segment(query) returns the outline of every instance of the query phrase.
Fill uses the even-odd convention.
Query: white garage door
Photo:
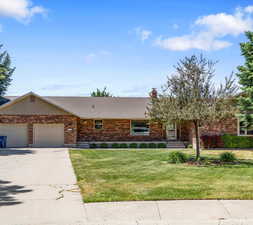
[[[27,124],[0,124],[0,136],[7,136],[7,147],[27,147],[28,141],[28,133]]]
[[[36,147],[62,147],[64,144],[64,124],[35,124],[33,125],[34,145]]]

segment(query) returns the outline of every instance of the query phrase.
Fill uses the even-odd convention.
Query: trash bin
[[[6,148],[7,142],[7,136],[0,136],[0,148]]]

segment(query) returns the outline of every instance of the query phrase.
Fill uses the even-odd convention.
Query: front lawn
[[[136,200],[157,200],[180,199],[253,199],[253,151],[233,151],[239,160],[237,164],[219,165],[214,164],[202,166],[191,165],[187,163],[183,164],[171,164],[167,162],[169,150],[75,150],[71,150],[70,154],[80,188],[85,202],[123,201]],[[210,158],[217,158],[222,151],[212,151],[202,151],[202,156]],[[188,149],[186,153],[193,154]]]

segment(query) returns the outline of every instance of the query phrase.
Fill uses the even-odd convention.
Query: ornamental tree
[[[174,66],[175,70],[174,74],[167,78],[167,83],[163,86],[161,95],[160,93],[157,98],[152,98],[151,103],[148,107],[148,114],[152,120],[165,124],[185,122],[190,122],[194,128],[194,135],[196,139],[196,160],[200,160],[200,140],[199,129],[200,125],[209,122],[218,121],[232,115],[234,115],[236,107],[232,104],[232,100],[237,91],[237,84],[236,86],[232,75],[225,79],[225,83],[221,84],[217,87],[214,83],[213,79],[215,72],[215,64],[217,63],[205,58],[201,55],[199,56],[193,55],[190,57],[186,57],[178,62],[177,66]]]
[[[252,124],[253,120],[253,119],[251,115],[253,111],[253,32],[250,32],[250,31],[245,33],[248,40],[248,42],[242,43],[240,44],[241,52],[245,59],[245,62],[243,66],[239,66],[237,75],[239,79],[239,83],[241,87],[242,92],[240,96],[238,98],[238,103],[239,109],[241,113],[241,118],[244,123],[244,126],[246,130]]]

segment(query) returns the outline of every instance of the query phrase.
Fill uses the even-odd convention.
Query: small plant
[[[138,146],[138,144],[136,143],[131,143],[129,146],[129,148],[137,148]]]
[[[141,148],[148,148],[148,147],[147,143],[142,143],[138,146]]]
[[[192,149],[193,147],[192,143],[191,145],[190,143],[187,147],[187,148]]]
[[[100,148],[108,148],[108,144],[106,143],[101,143],[100,146]]]
[[[178,151],[173,151],[169,153],[169,162],[172,163],[185,163],[188,159],[187,155],[185,153]]]
[[[122,143],[118,146],[121,148],[128,148],[128,145],[126,143]]]
[[[221,162],[232,162],[236,161],[236,157],[234,153],[228,152],[224,152],[220,154],[219,157]]]
[[[166,144],[164,143],[158,143],[157,146],[157,148],[166,148]]]
[[[113,143],[111,147],[114,148],[119,148],[119,144],[117,143]]]
[[[149,143],[148,146],[150,148],[156,148],[158,146],[154,143]]]
[[[91,143],[89,146],[91,147],[89,148],[97,148],[97,145],[95,143]]]

